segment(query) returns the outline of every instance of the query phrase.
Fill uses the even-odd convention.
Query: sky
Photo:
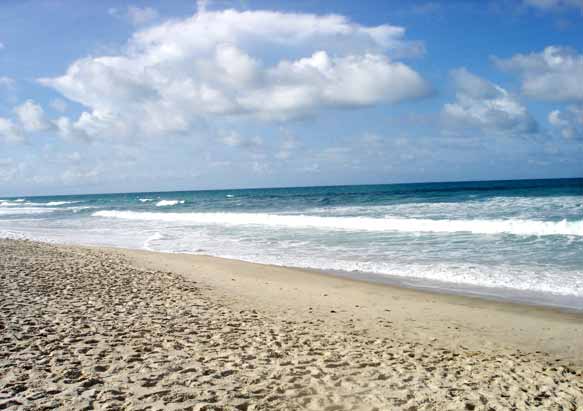
[[[187,190],[200,189],[570,177],[583,177],[583,0],[401,1],[351,1],[297,0],[292,2],[251,0],[217,1],[166,0],[158,1],[1,0],[0,5],[0,196]]]

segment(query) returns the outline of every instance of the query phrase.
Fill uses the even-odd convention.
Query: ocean
[[[165,192],[6,198],[0,199],[0,237],[27,238],[60,243],[86,244],[211,255],[254,262],[322,270],[337,275],[430,290],[583,310],[583,179],[538,180],[432,183]]]

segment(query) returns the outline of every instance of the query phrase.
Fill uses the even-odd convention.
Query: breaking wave
[[[50,202],[42,204],[42,205],[47,206],[59,206],[69,204],[73,204],[81,202],[82,201],[54,201]]]
[[[179,204],[183,204],[186,202],[183,200],[162,200],[156,203],[156,207],[173,206]]]
[[[554,235],[583,236],[583,220],[575,221],[545,221],[514,219],[491,219],[454,220],[446,219],[440,220],[428,219],[352,217],[327,217],[304,215],[282,215],[263,213],[162,213],[104,210],[96,212],[92,216],[131,220],[173,222],[206,225],[210,224],[221,225],[248,225],[293,228],[308,228],[330,230],[383,232],[387,231],[412,232],[435,232],[446,233],[465,232],[479,234],[506,234],[543,236]],[[168,201],[165,205],[176,205],[178,201]]]

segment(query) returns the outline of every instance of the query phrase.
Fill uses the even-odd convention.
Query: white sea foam
[[[157,207],[172,206],[179,204],[183,204],[186,202],[183,200],[162,200],[156,203],[156,205]]]
[[[142,202],[149,202],[154,201],[154,199],[150,198],[140,198],[139,201]]]
[[[0,200],[0,206],[3,207],[19,207],[23,205],[24,205],[24,201],[8,200]]]
[[[49,206],[59,206],[69,204],[73,204],[81,202],[82,201],[53,201],[51,202],[50,202],[42,204],[38,204],[38,205]]]
[[[446,217],[450,219],[468,219],[486,216],[493,219],[501,217],[510,217],[522,219],[543,219],[549,215],[577,216],[581,214],[581,209],[583,205],[583,196],[559,196],[557,197],[493,197],[485,199],[457,202],[420,202],[379,205],[339,206],[319,207],[308,210],[309,214],[328,216],[364,216],[377,217],[388,214],[389,215],[410,218],[435,218]]]
[[[0,216],[5,215],[14,215],[33,214],[37,214],[50,213],[56,211],[56,209],[43,208],[33,207],[20,207],[18,208],[8,208],[0,209]]]
[[[99,207],[95,206],[77,206],[75,207],[68,207],[67,210],[74,212],[72,213],[77,213],[83,210],[90,209],[94,209]]]
[[[156,232],[153,234],[145,240],[143,247],[144,248],[148,250],[153,250],[152,245],[153,243],[157,241],[162,240],[167,237],[165,235],[159,232]]]
[[[73,204],[83,202],[81,201],[53,201],[45,203],[32,202],[26,201],[23,198],[18,200],[0,200],[0,207],[7,207],[23,209],[26,207],[51,207],[64,205],[69,204]]]
[[[19,240],[30,239],[25,234],[8,230],[0,230],[0,238],[4,239],[8,239]]]
[[[327,230],[383,232],[387,231],[410,232],[439,232],[444,233],[465,232],[479,234],[506,234],[542,236],[549,235],[560,235],[583,236],[583,220],[577,221],[544,221],[513,219],[504,220],[498,219],[489,220],[479,219],[470,220],[387,218],[353,217],[326,217],[303,215],[281,215],[261,213],[163,213],[120,211],[108,211],[104,210],[96,212],[92,216],[133,220],[187,223],[203,225],[211,224],[218,225],[248,225],[293,228],[310,228]]]
[[[466,287],[466,291],[475,287],[498,288],[528,292],[547,293],[564,296],[583,297],[583,279],[580,272],[551,274],[547,272],[543,273],[536,273],[529,269],[514,266],[510,264],[497,267],[463,263],[459,264],[438,263],[428,264],[409,263],[360,261],[311,255],[293,256],[283,253],[276,255],[261,255],[255,256],[245,255],[214,253],[209,254],[225,258],[230,258],[257,263],[275,265],[351,273],[356,276],[360,273],[372,273],[402,279],[433,281],[443,283]]]

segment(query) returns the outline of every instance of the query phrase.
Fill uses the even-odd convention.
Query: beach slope
[[[389,409],[418,410],[577,409],[583,408],[583,375],[581,365],[582,318],[578,314],[450,296],[436,295],[331,277],[308,272],[204,257],[51,245],[26,241],[0,240],[0,409],[64,409],[297,410],[380,410]]]

